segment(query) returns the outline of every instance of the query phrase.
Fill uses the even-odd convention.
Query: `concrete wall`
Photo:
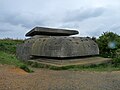
[[[38,37],[34,37],[30,39],[26,40],[24,44],[18,45],[17,51],[17,55],[20,59],[25,60],[27,60],[31,58],[31,56],[36,56],[53,57],[63,58],[66,57],[73,57],[84,56],[95,55],[99,54],[99,49],[97,44],[92,40],[88,38],[82,37],[62,37],[64,36],[58,37],[53,36],[51,37],[40,37],[36,36]]]

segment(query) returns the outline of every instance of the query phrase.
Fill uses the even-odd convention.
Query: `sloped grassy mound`
[[[31,72],[33,71],[29,69],[27,65],[20,61],[14,56],[16,55],[5,53],[7,52],[0,51],[0,63],[3,64],[13,65],[22,69],[26,71],[27,72]]]
[[[24,40],[20,40],[6,39],[0,39],[0,51],[3,51],[9,53],[15,54],[16,52],[16,45],[22,43],[23,41]]]
[[[3,64],[16,65],[16,66],[23,65],[23,63],[18,60],[17,59],[15,56],[16,55],[5,53],[7,52],[0,51],[0,63]]]

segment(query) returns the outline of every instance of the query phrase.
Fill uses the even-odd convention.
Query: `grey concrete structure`
[[[26,34],[26,36],[30,36],[39,35],[54,36],[66,36],[78,34],[79,32],[75,30],[71,30],[59,29],[52,28],[40,27],[36,27],[31,30],[31,31]]]
[[[99,50],[98,46],[91,38],[83,37],[70,37],[68,36],[78,34],[78,31],[72,30],[55,29],[50,28],[36,27],[26,34],[26,36],[32,36],[32,37],[24,41],[26,42],[22,43],[24,44],[18,45],[17,50],[17,55],[20,59],[24,60],[28,60],[32,58],[40,57],[53,58],[71,58],[85,56],[97,55],[99,54]]]

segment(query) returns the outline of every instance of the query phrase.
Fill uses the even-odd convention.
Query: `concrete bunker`
[[[30,38],[24,41],[26,42],[22,43],[24,44],[18,45],[17,50],[17,54],[18,58],[22,59],[23,60],[28,60],[32,58],[33,60],[36,57],[55,58],[71,58],[78,57],[89,56],[98,55],[99,53],[99,49],[97,44],[91,38],[83,37],[73,37],[70,35],[74,35],[79,33],[78,31],[74,30],[57,29],[53,28],[40,27],[36,27],[34,28],[25,35],[30,37]]]

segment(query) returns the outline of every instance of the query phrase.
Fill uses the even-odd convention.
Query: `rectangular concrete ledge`
[[[65,59],[60,60],[48,59],[42,59],[32,60],[28,60],[29,63],[34,64],[51,65],[49,66],[52,66],[61,67],[75,65],[79,65],[83,66],[87,65],[85,66],[90,65],[97,64],[95,65],[109,62],[111,62],[111,58],[96,57],[88,57],[86,58],[81,58],[75,59],[63,60]]]

